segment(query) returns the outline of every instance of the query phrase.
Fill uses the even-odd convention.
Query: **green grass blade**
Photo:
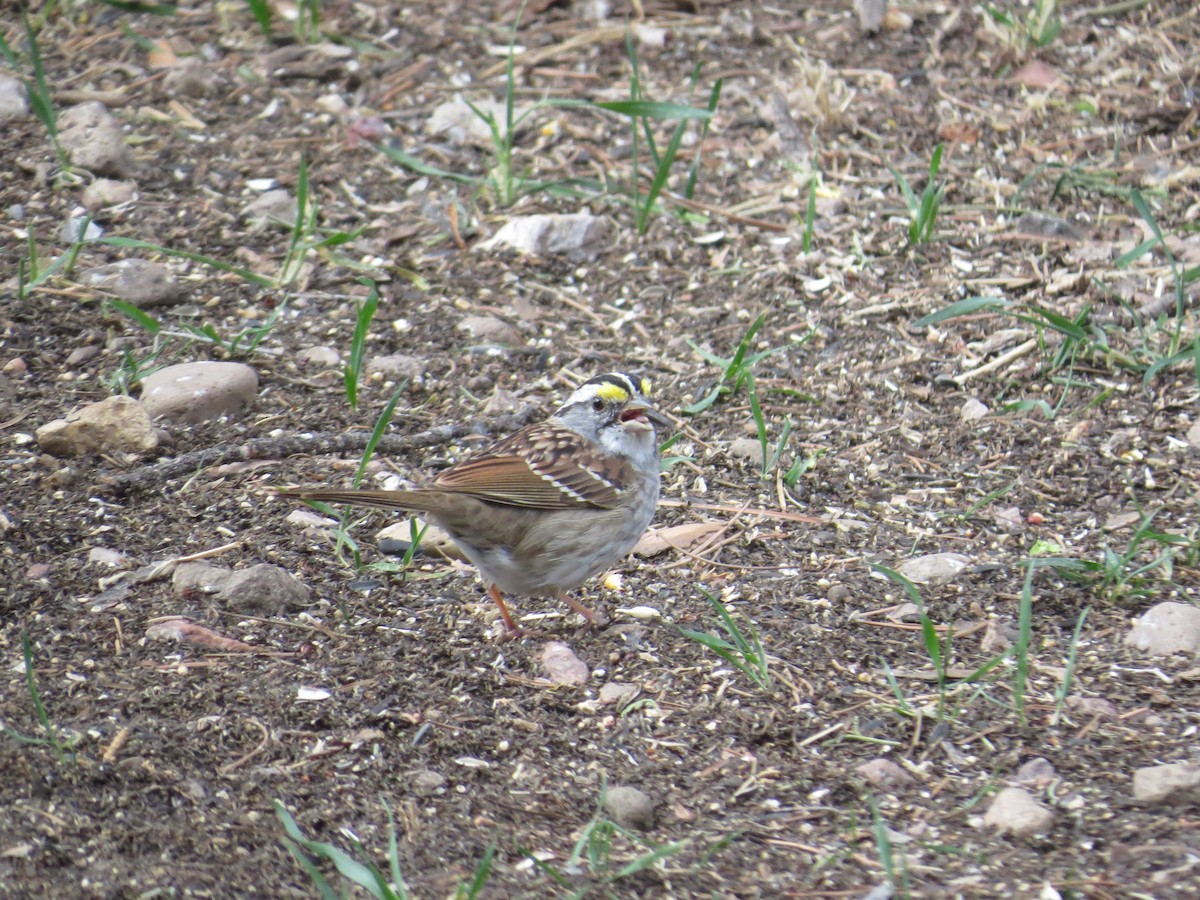
[[[407,386],[408,382],[406,378],[397,388],[390,400],[378,417],[371,435],[365,447],[352,483],[356,489],[360,486],[368,465],[374,454],[376,448],[393,416],[401,395]]]
[[[957,301],[932,313],[918,319],[913,323],[913,327],[920,328],[939,323],[946,320],[972,314],[983,309],[1007,309],[1012,305],[1010,301],[994,296],[976,296]]]
[[[161,245],[137,239],[122,237],[103,237],[96,240],[95,244],[131,249],[149,250],[203,264],[237,276],[262,287],[274,287],[274,279],[229,264],[221,260],[201,254],[183,250],[169,248]]]

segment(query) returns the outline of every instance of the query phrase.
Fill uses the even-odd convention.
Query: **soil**
[[[290,228],[251,225],[242,212],[271,179],[295,197],[304,171],[316,220],[302,241],[343,234],[349,241],[312,250],[293,284],[270,287],[181,256],[89,242],[60,274],[25,292],[16,279],[31,234],[43,264],[67,251],[62,232],[91,176],[62,168],[37,117],[5,120],[0,185],[0,441],[3,458],[0,626],[0,895],[7,897],[318,896],[313,880],[288,850],[276,803],[311,837],[386,867],[391,814],[402,876],[413,897],[447,897],[481,873],[482,896],[747,897],[1182,897],[1200,894],[1198,802],[1138,803],[1130,780],[1138,767],[1193,760],[1200,696],[1192,657],[1151,658],[1123,643],[1132,618],[1161,600],[1197,601],[1197,375],[1190,361],[1154,365],[1195,341],[1194,282],[1175,304],[1172,263],[1162,244],[1118,260],[1154,233],[1131,199],[1137,188],[1181,267],[1197,265],[1199,11],[1192,2],[1065,4],[1062,30],[1041,47],[1027,40],[1029,7],[1001,2],[1016,24],[1006,29],[975,4],[899,3],[881,30],[864,34],[847,2],[652,4],[595,21],[593,3],[532,3],[516,33],[515,100],[624,100],[631,90],[624,24],[632,21],[643,97],[703,106],[717,77],[723,88],[708,132],[692,122],[644,236],[625,191],[633,163],[628,119],[592,108],[543,107],[517,136],[513,167],[535,184],[505,208],[488,186],[404,169],[379,142],[461,177],[481,179],[495,166],[493,147],[426,131],[435,107],[456,97],[503,99],[512,6],[323,2],[320,42],[299,41],[281,15],[268,42],[245,4],[184,3],[165,17],[94,3],[41,4],[32,17],[54,105],[101,98],[121,123],[136,160],[137,200],[95,216],[106,237],[132,237],[275,277],[289,252]],[[708,537],[652,557],[634,556],[576,593],[612,621],[595,628],[555,601],[512,598],[528,636],[509,642],[472,568],[423,553],[403,573],[361,569],[323,533],[293,524],[278,485],[351,482],[359,453],[328,451],[321,435],[366,435],[398,388],[390,439],[466,422],[454,439],[374,458],[369,475],[425,476],[524,419],[542,417],[588,376],[615,369],[646,373],[678,430],[654,528],[716,522]],[[54,458],[40,451],[34,431],[159,364],[230,357],[255,367],[260,391],[249,409],[196,426],[166,422],[157,454]],[[124,581],[94,550],[118,551],[129,569],[203,553],[219,566],[280,566],[312,589],[307,603],[252,611],[158,578]],[[163,327],[157,338],[72,274],[132,254],[167,263],[187,289],[182,305],[148,311]],[[529,255],[480,246],[513,216],[585,210],[614,228],[594,255]],[[381,294],[364,356],[407,355],[414,377],[364,377],[357,411],[347,402],[342,366],[310,361],[302,351],[327,345],[349,360],[365,274]],[[762,639],[770,681],[762,686],[684,631],[724,635],[707,592],[723,601],[742,633]],[[764,473],[748,381],[735,379],[702,413],[684,412],[721,383],[722,367],[761,313],[751,369],[774,461]],[[984,824],[991,796],[1018,782],[1054,817],[1051,827],[1023,837]],[[944,196],[928,242],[909,244],[909,212],[890,165],[921,194],[938,144]],[[917,586],[922,606],[876,568],[935,553],[959,553],[965,568]],[[613,786],[636,786],[657,804],[651,827],[611,831],[597,807]],[[549,642],[563,642],[591,671],[583,685],[557,685],[540,662]],[[248,646],[154,639],[152,626],[173,615]],[[369,511],[350,518],[363,566],[386,561],[372,535],[396,517]],[[928,324],[919,318],[975,295],[1012,303]],[[10,17],[2,30],[22,78],[31,73],[23,27]],[[212,82],[183,93],[167,75],[190,58]],[[900,765],[901,783],[883,783],[859,766],[882,757]],[[1015,654],[1023,593],[1033,601],[1024,666]],[[256,348],[227,343],[280,311]],[[566,179],[609,181],[606,195],[569,193]],[[1026,564],[1039,555],[1093,564],[1080,570]],[[226,344],[191,340],[184,328],[208,323]],[[1021,766],[1040,757],[1053,768],[1021,782]],[[479,337],[459,326],[470,316],[493,320]],[[659,153],[669,146],[670,121],[654,123]],[[21,638],[28,636],[35,691],[26,678]]]

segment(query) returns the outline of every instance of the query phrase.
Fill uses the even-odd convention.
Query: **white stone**
[[[251,402],[257,396],[258,380],[255,370],[245,364],[230,362],[201,361],[170,366],[146,376],[142,382],[142,400],[152,417],[187,423],[206,421],[235,412]]]

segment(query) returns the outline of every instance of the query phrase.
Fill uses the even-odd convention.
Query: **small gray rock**
[[[984,817],[984,822],[987,826],[1016,837],[1025,837],[1049,831],[1054,825],[1054,814],[1035,800],[1033,796],[1021,788],[1006,788],[997,794]]]
[[[386,377],[407,378],[414,381],[421,378],[425,370],[425,361],[419,358],[400,354],[371,357],[367,362],[365,368],[368,375],[379,373]]]
[[[80,366],[98,356],[100,352],[100,347],[96,345],[85,345],[75,349],[70,353],[65,361],[65,365],[72,368]]]
[[[869,783],[874,786],[888,790],[894,790],[914,782],[914,778],[905,770],[894,761],[884,758],[878,758],[862,763],[856,767],[855,771]]]
[[[193,592],[207,594],[218,593],[227,585],[233,573],[231,569],[214,565],[204,561],[192,561],[178,564],[172,575],[172,587],[177,597]]]
[[[73,164],[99,175],[120,179],[132,177],[135,167],[135,160],[123,137],[121,126],[99,101],[90,101],[68,108],[58,117],[59,142]]]
[[[257,396],[258,380],[255,370],[245,364],[229,362],[203,361],[170,366],[146,376],[142,381],[142,400],[152,417],[187,423],[207,421],[235,412],[250,403]]]
[[[897,567],[897,571],[914,583],[935,585],[947,582],[956,577],[970,562],[969,557],[956,553],[948,552],[927,555],[906,560]]]
[[[445,135],[452,144],[460,146],[466,144],[482,147],[492,147],[493,137],[489,124],[471,108],[461,96],[457,96],[436,106],[426,121],[426,129],[430,134]],[[472,102],[478,111],[490,115],[499,123],[504,123],[506,115],[505,104],[497,99],[480,98]],[[514,108],[514,122],[521,114]]]
[[[976,398],[970,398],[964,403],[959,412],[961,419],[965,422],[972,422],[984,418],[989,412],[988,407],[982,402]]]
[[[342,362],[340,353],[334,348],[326,346],[314,346],[303,349],[299,354],[299,359],[303,362],[322,367],[336,367]]]
[[[222,82],[221,76],[198,57],[188,57],[169,69],[163,79],[163,88],[169,96],[178,97],[200,98],[212,96],[220,89]]]
[[[1020,766],[1015,779],[1021,784],[1041,789],[1049,786],[1058,777],[1053,765],[1046,759],[1039,756],[1028,760]]]
[[[465,331],[475,339],[504,346],[515,347],[523,346],[524,342],[520,334],[513,326],[494,317],[486,316],[470,316],[461,320],[456,327],[458,330]]]
[[[1124,640],[1127,644],[1155,656],[1164,656],[1182,652],[1200,655],[1200,609],[1188,604],[1170,601],[1165,601],[1157,604],[1140,617]]]
[[[28,94],[24,85],[19,79],[6,75],[0,75],[0,119],[11,118],[23,118],[29,114]]]
[[[867,34],[873,34],[879,31],[888,7],[887,0],[854,0],[854,8],[859,20],[860,31]]]
[[[137,187],[135,182],[117,180],[105,178],[98,178],[84,189],[81,199],[82,204],[89,212],[96,212],[102,209],[120,206],[133,202],[137,197]]]
[[[478,245],[483,250],[492,250],[501,246],[536,255],[565,255],[572,260],[593,259],[610,240],[612,229],[609,220],[586,213],[569,214],[542,214],[512,218],[490,239]]]
[[[556,685],[575,686],[585,683],[590,675],[588,665],[577,656],[567,644],[556,641],[550,641],[545,645],[540,660],[540,666],[550,680]]]
[[[278,614],[304,607],[310,602],[311,590],[296,578],[277,566],[261,563],[242,570],[235,570],[217,595],[217,599],[227,604],[235,612]]]
[[[762,443],[755,438],[741,437],[731,441],[727,451],[732,458],[762,463]]]
[[[1200,765],[1192,763],[1174,763],[1138,768],[1133,774],[1133,793],[1136,800],[1146,803],[1159,804],[1175,802],[1193,802],[1200,798]]]
[[[655,803],[649,795],[634,787],[620,785],[607,788],[604,799],[604,808],[615,823],[625,829],[647,831],[654,827]]]
[[[80,283],[104,292],[114,294],[120,299],[142,309],[178,304],[184,299],[183,290],[171,270],[161,264],[138,258],[131,258],[81,271],[79,278]]]
[[[158,447],[158,436],[145,407],[132,398],[125,396],[113,396],[71,412],[65,419],[52,421],[37,429],[36,438],[42,450],[54,456],[71,457],[93,452],[110,451],[137,453],[147,453]]]
[[[435,770],[427,769],[422,769],[410,775],[409,783],[415,793],[421,796],[426,796],[436,793],[444,787],[447,780],[445,776]]]
[[[256,226],[268,224],[290,228],[294,226],[298,213],[298,202],[286,190],[279,189],[266,192],[248,204],[243,210],[243,217],[249,219]]]

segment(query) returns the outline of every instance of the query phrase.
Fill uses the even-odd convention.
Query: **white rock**
[[[614,704],[621,706],[635,698],[640,690],[636,685],[628,683],[614,681],[605,683],[600,689],[598,695],[599,704]]]
[[[906,560],[897,567],[897,571],[916,584],[939,584],[952,580],[967,567],[971,559],[961,554],[949,552],[926,555]]]
[[[1200,799],[1200,765],[1192,763],[1175,763],[1138,768],[1133,774],[1133,794],[1135,799],[1142,802],[1159,804],[1169,802],[1194,802]]]
[[[517,347],[524,345],[524,341],[515,327],[499,319],[489,316],[467,316],[456,325],[456,329],[465,331],[475,339],[504,346]]]
[[[386,376],[405,378],[412,380],[420,379],[423,375],[425,370],[425,360],[416,357],[398,354],[371,357],[367,362],[365,368],[368,375],[377,373]]]
[[[66,419],[52,421],[37,429],[36,436],[41,449],[54,456],[67,457],[102,451],[148,453],[158,446],[158,435],[151,422],[147,409],[137,401],[127,396],[113,396],[86,406],[69,414]]]
[[[290,228],[294,226],[298,215],[298,202],[287,190],[280,189],[266,192],[245,206],[242,215],[256,225],[270,224]]]
[[[888,790],[892,790],[914,782],[914,778],[904,769],[894,761],[884,758],[878,758],[862,763],[855,767],[855,771],[869,783],[874,786]]]
[[[25,86],[19,79],[6,75],[0,75],[0,119],[22,117],[29,115],[29,105],[27,92]]]
[[[1042,757],[1036,757],[1028,760],[1020,766],[1016,778],[1019,783],[1037,788],[1043,788],[1048,786],[1057,778],[1057,774],[1052,764],[1046,759]]]
[[[306,348],[300,352],[299,359],[304,362],[323,367],[335,367],[341,363],[341,355],[335,348],[324,346],[315,346]]]
[[[510,219],[492,238],[478,245],[481,250],[492,250],[499,246],[510,247],[521,252],[540,255],[564,254],[571,260],[594,258],[610,238],[612,229],[608,220],[585,213],[570,214],[539,214]]]
[[[762,458],[762,444],[757,438],[741,437],[730,441],[727,451],[730,456],[736,459],[761,462]]]
[[[231,569],[215,565],[207,561],[199,560],[179,563],[172,574],[172,587],[177,597],[184,597],[193,593],[210,594],[217,593],[225,587],[233,573]]]
[[[80,284],[111,294],[141,309],[178,304],[184,299],[183,290],[172,271],[162,264],[138,258],[131,258],[84,270],[79,275]]]
[[[569,646],[561,642],[552,641],[547,643],[543,650],[540,662],[542,668],[552,682],[559,685],[575,686],[586,682],[590,673],[587,665],[577,657]]]
[[[967,422],[976,421],[987,416],[990,411],[986,405],[976,398],[969,398],[960,409],[960,416],[963,421]]]
[[[1186,434],[1186,439],[1189,445],[1194,448],[1200,448],[1200,421],[1192,425],[1188,430]]]
[[[1006,788],[996,795],[984,817],[984,825],[1021,838],[1048,831],[1054,824],[1054,814],[1035,800],[1031,795],[1021,788]]]
[[[1157,604],[1146,612],[1136,623],[1125,639],[1126,643],[1151,655],[1161,656],[1184,652],[1200,655],[1200,608],[1179,602],[1165,601]]]
[[[337,520],[322,515],[308,508],[294,510],[286,517],[285,522],[290,525],[305,529],[323,530],[336,528],[339,524]]]
[[[110,179],[106,178],[98,178],[85,188],[81,197],[81,203],[89,212],[95,212],[107,208],[121,206],[134,201],[137,197],[137,187],[135,182]]]
[[[275,615],[300,608],[308,604],[312,591],[304,584],[280,567],[264,563],[260,563],[244,569],[234,571],[217,595],[217,599],[225,603],[232,610],[239,613],[261,613]]]
[[[453,145],[469,144],[487,148],[493,145],[493,135],[489,125],[460,95],[442,103],[433,110],[426,122],[426,129],[429,133],[445,135]],[[505,125],[506,114],[504,102],[483,97],[470,101],[479,112],[494,117],[503,135]],[[514,107],[514,121],[522,114]]]
[[[617,785],[607,788],[604,798],[604,808],[616,824],[630,830],[650,830],[654,824],[655,802],[648,794],[634,787]]]
[[[58,117],[59,142],[73,164],[101,176],[123,179],[132,176],[135,166],[134,158],[123,137],[121,126],[99,101],[90,101],[68,108]]]
[[[255,370],[242,363],[202,361],[170,366],[146,376],[142,381],[142,400],[152,417],[187,423],[206,421],[235,412],[251,402],[257,396],[258,380]]]

